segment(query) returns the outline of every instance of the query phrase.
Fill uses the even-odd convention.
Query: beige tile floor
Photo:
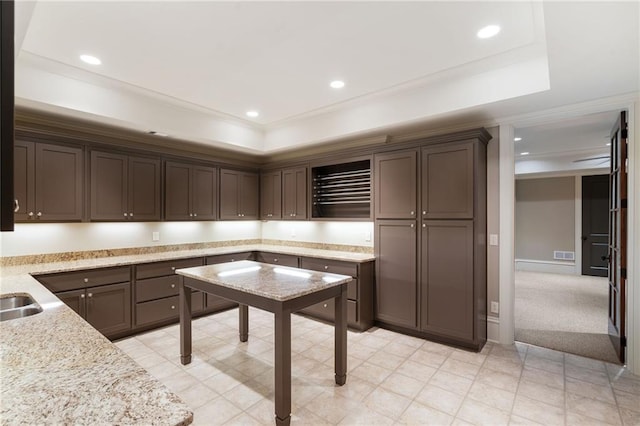
[[[333,380],[333,326],[295,315],[292,320],[292,425],[382,425],[389,424],[480,425],[523,424],[564,425],[640,425],[640,379],[619,366],[524,344],[509,346],[488,343],[481,353],[474,353],[376,328],[363,333],[348,332],[348,377],[346,386],[336,387]],[[179,359],[179,328],[175,325],[122,340],[115,343],[159,380],[181,397],[194,410],[194,425],[274,425],[273,388],[273,315],[259,310],[250,309],[250,337],[247,343],[240,343],[237,336],[238,313],[235,309],[195,320],[193,324],[194,354],[191,365],[181,366]]]

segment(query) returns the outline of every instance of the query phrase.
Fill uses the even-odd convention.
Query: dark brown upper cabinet
[[[444,146],[422,148],[421,180],[422,198],[422,219],[470,219],[474,217],[474,143],[464,143],[462,144],[448,144]]]
[[[415,219],[417,210],[417,169],[418,151],[413,149],[404,151],[376,154],[374,158],[375,167],[374,172],[374,191],[375,219]]]
[[[14,145],[14,195],[17,210],[14,217],[17,222],[28,222],[47,221],[52,222],[75,221],[81,221],[83,217],[83,174],[84,168],[83,149],[75,147],[23,141],[16,141]]]
[[[97,221],[156,221],[161,219],[161,164],[159,159],[143,158],[120,154],[95,151],[91,151],[91,170],[90,219]]]
[[[307,220],[307,167],[298,167],[300,168],[287,169],[282,171],[283,191],[282,189],[283,201],[283,219],[288,220]]]
[[[259,175],[255,173],[233,170],[221,169],[220,174],[220,220],[257,220],[259,217]]]
[[[217,220],[217,168],[185,163],[165,162],[165,220],[174,220],[178,221],[191,220]]]
[[[282,219],[282,172],[279,171],[260,174],[260,218],[263,220],[271,220]]]

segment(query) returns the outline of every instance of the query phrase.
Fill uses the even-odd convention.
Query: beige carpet
[[[517,271],[515,275],[515,316],[516,340],[527,343],[614,363],[619,363],[607,333],[608,321],[608,284],[606,278]]]

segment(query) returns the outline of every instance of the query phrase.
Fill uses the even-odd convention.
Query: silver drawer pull
[[[90,298],[94,295],[92,293],[88,293],[87,296],[88,297]]]
[[[274,262],[278,262],[278,259],[276,258],[274,258]]]
[[[172,310],[175,310],[175,306],[173,304],[171,307]]]
[[[127,213],[124,213],[124,217],[127,217],[128,216]]]
[[[175,271],[176,267],[171,267],[171,270],[174,271]]]
[[[325,265],[324,268],[326,270],[330,267],[327,265]]]
[[[175,284],[171,284],[171,288],[175,288]]]
[[[322,307],[327,308],[328,306],[328,304],[326,303],[322,305],[324,306]]]
[[[81,294],[80,297],[82,299],[86,298],[85,297],[85,294]]]
[[[89,281],[89,279],[87,278],[85,278],[83,279],[84,283],[88,283]]]

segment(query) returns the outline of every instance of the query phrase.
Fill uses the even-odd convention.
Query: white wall
[[[65,223],[16,224],[15,232],[0,233],[0,256],[5,257],[63,252],[142,247],[181,244],[230,241],[257,239],[287,240],[302,242],[363,246],[373,248],[373,222],[308,222],[280,221],[270,222],[248,221],[213,221],[211,222],[158,222],[136,223]],[[159,232],[160,240],[156,242],[152,241],[152,232]]]

